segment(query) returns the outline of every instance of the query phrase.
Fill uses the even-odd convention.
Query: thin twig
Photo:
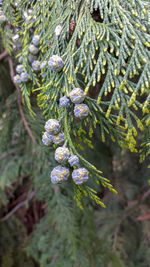
[[[25,117],[22,107],[22,100],[20,88],[17,84],[14,83],[14,79],[15,71],[14,73],[13,63],[11,57],[8,58],[8,59],[10,70],[11,79],[13,83],[17,90],[18,96],[18,105],[20,114],[22,118],[23,122],[24,125],[26,130],[27,130],[28,134],[29,135],[32,142],[33,142],[34,144],[35,140],[32,133],[31,129],[30,129]]]
[[[21,202],[17,205],[6,215],[2,218],[1,217],[0,222],[2,222],[6,221],[10,217],[19,209],[23,206],[26,205],[27,201],[32,200],[32,199],[35,195],[35,192],[33,192],[29,195],[28,199]]]
[[[114,237],[112,249],[115,250],[116,248],[117,241],[120,228],[120,226],[123,220],[120,220],[119,223],[118,223],[114,233]]]
[[[0,60],[1,60],[7,56],[8,55],[8,51],[6,50],[0,54]]]
[[[149,191],[146,191],[143,195],[141,200],[144,201],[150,194],[150,189],[147,190]]]
[[[114,250],[116,249],[117,241],[120,229],[121,224],[129,217],[127,216],[131,216],[129,215],[133,213],[132,212],[136,210],[139,203],[134,203],[133,205],[126,214],[124,214],[117,224],[114,234],[114,238],[112,248]]]
[[[38,222],[39,218],[38,217],[37,207],[37,203],[34,198],[33,203],[33,210],[35,221],[36,222]]]

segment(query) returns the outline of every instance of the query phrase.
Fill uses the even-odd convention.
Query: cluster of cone
[[[37,54],[38,54],[39,50],[38,45],[39,47],[40,41],[39,35],[34,35],[32,39],[32,43],[29,47],[29,51],[30,53],[28,58],[31,63],[33,59],[34,60],[32,64],[34,63],[35,64],[31,67],[35,67],[32,69],[36,70],[38,69],[38,65],[36,61],[34,59]],[[17,75],[14,76],[14,82],[18,84],[22,83],[23,82],[27,82],[29,79],[29,74],[25,72],[25,68],[24,65],[20,64],[20,65],[17,65],[16,69]],[[21,64],[23,60],[24,59],[20,57],[19,60],[19,61]]]
[[[82,184],[82,183],[87,181],[89,179],[88,172],[85,168],[79,168],[79,158],[75,155],[71,154],[69,150],[66,146],[59,146],[55,151],[55,159],[60,165],[56,166],[52,171],[50,175],[52,184],[56,184],[67,180],[70,175],[70,168],[66,167],[67,165],[72,168],[77,168],[72,171],[72,178],[74,182],[78,185]],[[61,126],[59,121],[55,119],[49,119],[45,124],[45,132],[42,137],[42,140],[45,145],[58,144],[62,143],[64,140],[64,134],[61,130]]]
[[[83,90],[82,90],[79,88],[74,88],[69,94],[69,98],[66,96],[64,96],[59,99],[59,103],[60,107],[65,107],[69,106],[69,103],[71,99],[71,101],[74,105],[75,103],[74,109],[74,113],[75,117],[82,119],[88,116],[89,112],[89,108],[88,107],[86,104],[81,104],[84,100],[85,98]],[[70,98],[70,100],[68,99]]]
[[[57,55],[52,55],[54,56],[50,57],[48,63],[46,60],[41,63],[38,59],[37,61],[37,54],[39,53],[39,49],[40,39],[39,35],[34,35],[32,39],[32,42],[29,47],[29,52],[28,59],[31,64],[33,71],[38,72],[48,66],[51,71],[59,71],[63,68],[64,64],[62,58]],[[17,65],[16,70],[17,73],[14,77],[14,82],[18,84],[23,83],[21,82],[26,82],[29,80],[29,76],[28,73],[25,72],[25,66],[21,64],[19,65]],[[19,60],[20,63],[22,63],[24,58],[20,57]],[[43,77],[45,77],[46,73],[44,72],[40,75]]]
[[[57,166],[52,170],[50,175],[51,181],[54,184],[60,183],[67,180],[71,174],[72,178],[75,184],[79,185],[85,182],[89,179],[89,174],[87,169],[79,167],[79,159],[77,155],[71,154],[68,148],[64,145],[59,147],[55,150],[55,159],[60,165]],[[59,99],[59,106],[62,107],[66,107],[66,108],[70,106],[70,101],[75,104],[74,109],[74,113],[75,117],[82,119],[88,116],[89,110],[88,106],[85,104],[81,104],[85,98],[83,90],[79,88],[74,88],[69,94],[69,98],[65,95]],[[46,122],[45,127],[45,132],[42,137],[42,140],[45,145],[57,144],[57,145],[61,144],[64,140],[64,134],[61,130],[61,126],[59,120],[51,119]],[[64,64],[63,60],[58,55],[54,55],[48,60],[48,65],[51,71],[59,71],[63,68]],[[58,25],[55,30],[56,37],[60,35],[62,29],[61,25]],[[70,172],[71,169],[71,173]]]

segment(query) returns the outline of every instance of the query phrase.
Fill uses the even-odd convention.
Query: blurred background
[[[25,129],[19,112],[17,100],[17,93],[11,81],[7,57],[0,61],[0,266],[3,267],[52,267],[74,267],[78,266],[105,267],[116,267],[120,266],[137,267],[150,267],[150,172],[147,161],[141,164],[137,155],[128,151],[120,149],[117,144],[112,142],[108,138],[105,143],[101,142],[98,128],[95,132],[93,139],[94,150],[86,147],[82,153],[103,172],[104,176],[109,178],[114,187],[118,192],[118,196],[97,185],[96,189],[99,195],[106,206],[106,209],[98,206],[90,200],[85,197],[83,201],[84,210],[80,210],[73,199],[72,187],[68,184],[57,186],[51,185],[49,176],[51,169],[55,166],[53,150],[42,145],[41,136],[44,124],[44,119],[36,105],[35,95],[32,96],[32,102],[34,110],[37,115],[35,119],[31,118],[28,111],[24,108],[24,114],[36,141],[32,143]]]

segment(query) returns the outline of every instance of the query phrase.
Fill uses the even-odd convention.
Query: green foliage
[[[150,154],[150,63],[150,5],[148,1],[140,0],[125,1],[117,0],[68,1],[26,0],[21,1],[3,0],[2,9],[8,20],[0,25],[1,42],[0,47],[2,53],[5,48],[13,60],[14,68],[18,63],[18,58],[22,56],[26,72],[29,74],[30,80],[20,85],[23,102],[23,113],[35,139],[35,143],[31,142],[20,115],[17,101],[18,93],[11,82],[7,56],[0,65],[0,206],[0,263],[1,267],[34,266],[48,267],[104,266],[113,267],[133,266],[141,267],[150,266],[149,234],[150,228],[149,220],[145,218],[149,213],[149,179],[148,158]],[[86,185],[76,186],[69,177],[69,182],[59,185],[52,185],[49,178],[50,172],[55,165],[54,158],[54,150],[43,146],[41,140],[41,134],[44,128],[44,120],[55,118],[60,120],[65,134],[65,142],[72,153],[78,155],[81,165],[90,170],[90,178]],[[30,199],[30,194],[35,193],[37,201],[44,204],[44,211],[43,218],[38,221],[31,235],[25,230],[25,220],[21,221],[17,218],[18,214],[14,211],[13,215],[2,223],[1,219],[11,211],[11,205],[26,187],[29,181],[30,185],[27,191],[27,199]],[[40,34],[39,54],[37,58],[41,63],[55,54],[61,56],[65,64],[63,70],[57,73],[45,69],[38,73],[34,72],[28,58],[31,41],[34,34]],[[59,107],[59,98],[68,94],[75,86],[83,89],[86,96],[85,101],[90,110],[89,117],[79,122],[73,118],[73,105],[68,109]],[[57,25],[62,25],[62,31],[59,37],[55,37],[55,29]],[[12,39],[17,28],[20,39],[16,45]],[[23,12],[30,10],[28,20],[23,16]],[[99,168],[101,168],[110,180],[105,178]],[[26,201],[25,207],[30,206],[30,202]],[[111,194],[117,189],[118,195]],[[41,76],[45,71],[46,77]]]
[[[24,110],[25,114],[37,142],[32,145],[22,123],[16,102],[16,96],[13,92],[1,101],[5,104],[7,97],[9,106],[3,105],[2,127],[1,132],[7,131],[6,125],[9,124],[9,120],[13,122],[7,135],[5,134],[1,140],[1,177],[4,177],[6,191],[2,187],[0,192],[1,218],[6,214],[8,202],[7,187],[14,194],[18,187],[24,188],[29,177],[32,184],[29,191],[35,190],[37,199],[46,203],[45,215],[36,226],[31,236],[26,242],[23,238],[27,236],[24,227],[16,218],[15,214],[7,220],[0,224],[1,239],[2,240],[0,262],[2,266],[30,266],[35,266],[32,260],[27,257],[27,255],[33,258],[41,267],[50,266],[97,266],[130,266],[132,267],[136,265],[140,267],[149,266],[149,249],[148,245],[149,221],[138,222],[136,219],[141,213],[141,209],[147,213],[149,203],[149,199],[145,199],[140,206],[137,201],[139,192],[144,185],[147,189],[147,180],[149,177],[146,161],[144,165],[137,165],[138,159],[130,153],[126,153],[120,154],[120,150],[113,146],[107,140],[107,145],[99,142],[99,131],[98,128],[93,139],[93,143],[96,150],[92,150],[89,154],[85,144],[85,149],[84,153],[89,161],[94,160],[96,166],[102,165],[106,175],[110,176],[113,183],[118,191],[118,195],[112,198],[112,194],[106,192],[106,196],[102,198],[107,208],[103,209],[91,204],[87,198],[83,201],[84,210],[81,211],[73,202],[73,196],[72,185],[68,183],[60,186],[51,185],[48,177],[49,168],[54,165],[53,158],[53,150],[49,154],[49,149],[42,146],[38,136],[40,131],[42,131],[43,123],[40,116],[34,121],[27,115],[26,110]],[[16,170],[8,181],[10,163],[15,166],[16,161]],[[120,223],[116,245],[116,248],[112,250],[114,239],[114,235]],[[102,193],[104,191],[97,186],[95,189]],[[1,87],[2,96],[5,91],[5,87]],[[115,177],[119,177],[118,185],[115,181]],[[131,203],[129,207],[127,203]],[[21,246],[17,245],[21,242]]]
[[[30,99],[31,93],[37,91],[37,101],[46,119],[55,118],[59,119],[63,125],[62,129],[65,134],[65,143],[73,154],[78,155],[81,165],[86,167],[95,181],[111,191],[116,192],[113,188],[108,179],[103,178],[101,171],[97,170],[93,164],[89,163],[76,147],[82,148],[81,141],[92,147],[90,139],[97,125],[100,129],[101,140],[105,143],[106,137],[110,138],[121,146],[129,149],[133,152],[138,152],[137,145],[139,130],[142,131],[149,125],[149,119],[145,114],[149,113],[149,103],[150,67],[149,63],[150,57],[150,34],[148,25],[150,20],[149,12],[150,4],[146,1],[112,1],[55,1],[47,2],[47,0],[39,1],[19,1],[7,11],[6,7],[9,1],[4,1],[3,8],[9,22],[14,28],[18,27],[20,38],[20,49],[18,46],[17,58],[21,55],[26,72],[29,73],[30,81],[21,85],[22,96],[29,109],[32,116],[35,116]],[[58,102],[59,98],[68,94],[75,87],[81,87],[84,91],[86,97],[85,102],[90,109],[90,114],[86,119],[79,121],[74,120],[73,115],[73,109],[60,108]],[[41,74],[34,72],[28,59],[30,45],[34,34],[40,35],[40,42],[38,58],[39,62],[47,61],[53,55],[57,55],[61,56],[64,62],[64,66],[63,71],[58,72],[54,72],[47,69],[41,71]],[[93,189],[85,185],[84,188],[77,188],[75,198],[80,206],[81,195],[88,195],[97,203],[104,205],[98,197]],[[60,36],[56,36],[55,31],[57,25],[62,25],[62,31]],[[11,26],[7,23],[2,25],[4,33],[7,33]],[[10,33],[2,38],[5,42],[10,43],[11,35]],[[98,89],[93,98],[92,95],[97,85]],[[44,79],[41,75],[45,72]],[[4,47],[10,51],[7,47],[4,43]],[[26,14],[22,12],[26,9]]]

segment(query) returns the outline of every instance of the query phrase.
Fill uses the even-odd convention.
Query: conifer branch
[[[35,140],[33,136],[32,132],[26,120],[22,107],[22,100],[20,88],[16,83],[15,85],[13,78],[15,74],[13,66],[13,63],[11,57],[9,57],[8,60],[10,69],[10,73],[11,79],[17,90],[18,98],[18,103],[19,111],[23,121],[23,123],[32,142],[33,142],[34,144]]]
[[[8,51],[6,50],[0,54],[0,60],[1,60],[7,56],[8,55]]]

